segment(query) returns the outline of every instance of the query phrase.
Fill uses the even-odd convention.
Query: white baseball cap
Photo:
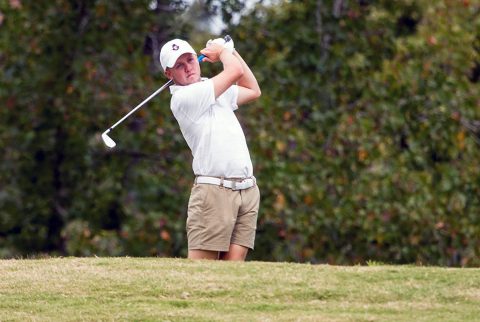
[[[183,40],[179,39],[173,39],[164,44],[160,52],[160,62],[162,67],[164,71],[168,68],[172,68],[175,64],[178,58],[182,55],[186,53],[191,53],[196,55],[195,50],[191,47],[189,43]]]

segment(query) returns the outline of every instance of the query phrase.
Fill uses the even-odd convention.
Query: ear
[[[173,78],[170,68],[166,68],[166,70],[164,72],[165,76],[169,79],[172,80],[170,79],[174,79]]]

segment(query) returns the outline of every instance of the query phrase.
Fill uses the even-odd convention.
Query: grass
[[[471,269],[381,265],[348,267],[284,263],[251,262],[241,263],[152,258],[51,258],[31,260],[0,260],[0,321],[193,321],[480,321],[480,269]]]

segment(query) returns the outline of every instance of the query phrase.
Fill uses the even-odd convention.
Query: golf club
[[[107,147],[112,148],[116,146],[116,145],[115,141],[108,136],[108,133],[121,123],[132,114],[155,96],[161,92],[173,83],[173,80],[169,80],[169,81],[156,91],[152,94],[146,99],[138,105],[127,114],[108,129],[104,132],[101,134],[102,139]],[[232,38],[228,35],[227,34],[224,38],[225,42],[229,42]],[[201,54],[198,58],[198,61],[201,62],[205,56]]]
[[[169,86],[173,83],[173,80],[169,80],[169,81],[156,91],[127,114],[116,123],[104,132],[103,132],[101,137],[106,145],[110,148],[112,148],[116,146],[115,140],[114,142],[108,135],[108,133],[121,123],[132,114],[141,107],[152,98]],[[199,60],[201,59],[200,55]]]

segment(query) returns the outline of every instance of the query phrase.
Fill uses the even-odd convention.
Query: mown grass
[[[52,258],[31,260],[0,260],[0,321],[170,321],[480,321],[480,269],[475,269],[377,265],[348,267],[284,263],[251,262],[241,263],[151,258]]]

